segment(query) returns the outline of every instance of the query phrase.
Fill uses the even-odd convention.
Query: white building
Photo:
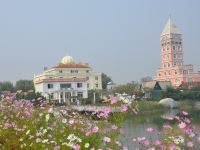
[[[74,101],[81,98],[87,98],[88,96],[88,89],[91,90],[102,89],[101,73],[98,73],[94,72],[92,68],[86,63],[75,63],[74,59],[70,56],[65,56],[59,63],[59,64],[49,69],[45,69],[43,73],[38,75],[34,75],[34,83],[36,92],[40,93],[44,96],[50,99],[57,100],[60,102],[69,102],[69,100]]]

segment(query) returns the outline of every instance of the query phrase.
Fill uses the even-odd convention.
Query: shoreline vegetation
[[[34,103],[30,100],[16,99],[16,97],[5,97],[0,102],[0,145],[2,150],[16,150],[20,149],[24,150],[31,149],[36,150],[40,149],[49,150],[61,150],[65,149],[74,150],[100,150],[98,149],[107,150],[128,150],[126,143],[124,143],[117,137],[122,136],[126,133],[123,124],[124,120],[131,115],[137,122],[141,122],[145,121],[145,117],[140,117],[146,115],[162,127],[159,129],[163,131],[163,135],[157,134],[162,131],[156,131],[151,127],[145,129],[148,136],[142,135],[138,137],[133,137],[132,142],[137,142],[138,149],[143,150],[154,150],[158,149],[167,150],[167,149],[174,150],[179,148],[196,150],[200,143],[200,133],[194,128],[188,112],[183,111],[173,118],[161,119],[157,119],[160,113],[156,112],[170,109],[155,102],[147,101],[133,101],[131,102],[127,99],[121,99],[111,98],[105,105],[106,107],[102,111],[89,113],[85,112],[83,114],[73,110],[64,106],[60,106],[59,109],[56,109],[46,101],[41,98],[37,99],[37,103]],[[110,107],[120,107],[120,112],[112,113],[111,111]],[[152,134],[156,134],[157,138],[156,141],[150,138]],[[182,103],[182,105],[186,105],[187,103]]]

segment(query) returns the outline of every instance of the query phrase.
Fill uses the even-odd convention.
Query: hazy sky
[[[170,15],[183,34],[184,59],[185,63],[189,63],[194,64],[196,69],[200,70],[200,0],[121,0],[0,0],[0,81],[10,80],[14,82],[19,79],[32,79],[34,73],[38,73],[42,72],[44,66],[50,67],[56,65],[64,55],[68,54],[74,57],[77,62],[89,62],[95,71],[107,73],[115,82],[120,83],[138,80],[142,77],[147,76],[154,76],[157,68],[160,67],[160,52],[159,37]]]

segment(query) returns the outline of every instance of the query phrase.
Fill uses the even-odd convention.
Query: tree
[[[8,81],[3,81],[5,82],[0,82],[0,92],[5,91],[13,91],[14,88],[12,83]]]
[[[102,73],[102,88],[105,89],[107,88],[107,84],[110,82],[112,82],[112,79],[104,73]]]
[[[152,81],[152,77],[147,76],[142,78],[141,77],[141,82],[145,82]]]
[[[113,94],[118,93],[122,94],[125,93],[131,95],[140,95],[141,94],[140,85],[137,83],[135,82],[131,82],[133,83],[129,83],[122,85],[120,85],[112,89],[111,91]]]
[[[16,87],[15,85],[16,90],[24,90],[22,91],[34,90],[34,85],[32,80],[18,80],[16,83]]]

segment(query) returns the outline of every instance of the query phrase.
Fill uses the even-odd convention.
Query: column
[[[59,103],[61,103],[61,94],[62,93],[58,92]]]
[[[66,101],[66,95],[65,97],[66,93],[65,91],[63,92],[64,104]]]

